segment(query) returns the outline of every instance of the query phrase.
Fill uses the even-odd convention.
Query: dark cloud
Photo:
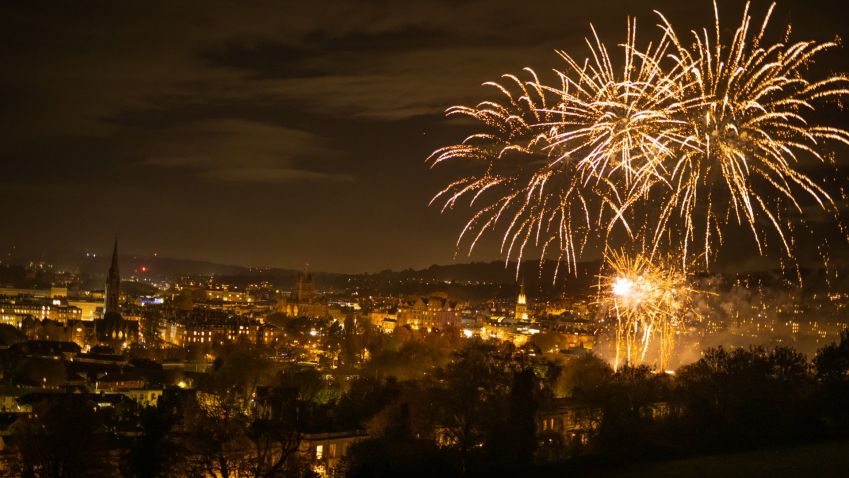
[[[178,127],[161,132],[145,146],[151,151],[142,164],[184,169],[195,172],[202,177],[218,181],[275,183],[299,181],[321,181],[350,180],[352,176],[312,170],[336,155],[336,152],[325,146],[322,139],[316,135],[302,131],[255,121],[226,118],[215,118],[188,122]]]

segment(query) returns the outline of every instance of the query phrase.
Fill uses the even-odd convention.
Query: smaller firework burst
[[[658,366],[662,371],[669,365],[676,338],[687,317],[693,315],[693,296],[698,292],[690,286],[690,277],[679,261],[669,256],[661,260],[640,253],[630,256],[621,252],[608,252],[605,261],[607,275],[600,276],[599,303],[615,317],[616,353],[614,366],[618,368],[622,364],[639,364],[645,362],[646,354],[652,341],[658,340]]]
[[[541,247],[543,258],[547,250],[556,251],[558,262],[574,273],[577,260],[591,235],[597,235],[593,223],[594,211],[603,210],[606,184],[582,184],[575,164],[552,156],[557,152],[551,142],[551,125],[560,119],[551,106],[561,99],[549,89],[543,88],[536,73],[526,68],[527,81],[513,75],[505,75],[502,83],[488,82],[486,86],[495,87],[501,100],[485,101],[474,107],[457,106],[449,109],[447,114],[463,116],[474,120],[483,130],[468,136],[462,143],[438,149],[427,159],[431,167],[448,162],[463,160],[478,168],[450,184],[432,198],[431,204],[442,201],[443,211],[454,208],[463,199],[476,211],[467,222],[458,239],[457,247],[466,237],[470,253],[485,232],[503,228],[501,250],[507,262],[514,257],[519,265],[529,244]]]

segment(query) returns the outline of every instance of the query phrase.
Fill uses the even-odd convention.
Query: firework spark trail
[[[571,272],[586,242],[587,236],[593,229],[591,207],[606,195],[598,192],[599,186],[587,187],[573,180],[577,177],[574,163],[552,157],[550,126],[556,119],[550,108],[559,98],[542,87],[536,74],[527,68],[531,81],[523,81],[512,75],[505,75],[505,85],[491,82],[486,85],[494,87],[506,98],[506,102],[486,101],[474,107],[451,107],[447,114],[467,116],[483,124],[487,131],[470,135],[462,143],[439,149],[429,158],[432,167],[447,161],[470,160],[480,164],[480,171],[451,183],[434,197],[432,202],[443,201],[443,210],[454,208],[464,197],[477,211],[467,222],[458,239],[458,247],[468,235],[470,253],[484,233],[502,224],[505,230],[501,248],[507,260],[515,256],[521,262],[522,254],[530,241],[548,251],[554,243],[558,252],[558,262],[564,262]]]
[[[614,68],[607,49],[592,28],[592,39],[585,40],[592,57],[581,64],[564,51],[557,52],[567,67],[558,73],[564,87],[553,91],[561,99],[556,109],[550,111],[558,120],[551,125],[553,147],[559,147],[558,160],[575,157],[583,181],[597,181],[603,178],[617,180],[617,191],[624,197],[645,195],[653,183],[666,181],[663,158],[675,156],[678,149],[686,145],[688,140],[685,124],[679,117],[687,107],[681,82],[685,72],[677,67],[668,72],[663,69],[662,62],[672,44],[670,36],[664,35],[656,47],[650,44],[643,52],[636,47],[636,19],[628,20],[627,42],[619,46],[624,50],[623,68],[619,75]]]

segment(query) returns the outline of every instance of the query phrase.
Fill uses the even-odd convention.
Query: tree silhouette
[[[34,419],[21,418],[12,427],[13,448],[17,458],[16,467],[23,477],[59,478],[109,476],[113,473],[107,459],[106,429],[100,415],[96,412],[96,406],[83,395],[60,394],[42,401],[34,406]]]

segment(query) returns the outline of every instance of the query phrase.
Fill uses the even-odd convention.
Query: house
[[[298,451],[299,457],[303,462],[312,464],[313,471],[323,476],[331,475],[339,468],[342,458],[347,454],[350,447],[354,444],[369,437],[363,429],[353,431],[318,433],[309,433],[303,434]]]

